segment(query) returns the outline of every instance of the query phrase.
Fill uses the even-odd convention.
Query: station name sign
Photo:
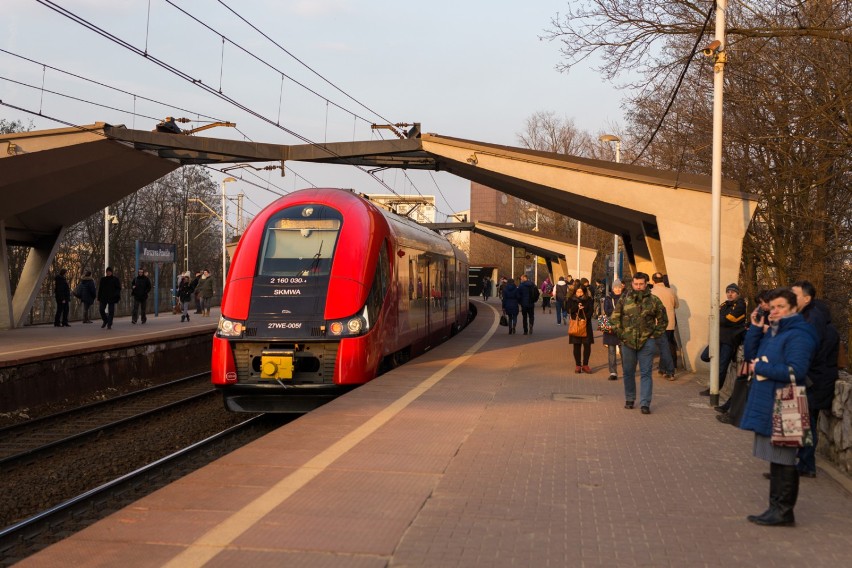
[[[139,242],[139,260],[143,262],[174,262],[176,253],[176,245],[163,243],[153,243]]]

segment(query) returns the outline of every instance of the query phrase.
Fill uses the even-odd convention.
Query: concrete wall
[[[835,396],[832,409],[828,411],[821,411],[818,421],[819,438],[817,449],[818,453],[833,463],[839,470],[852,477],[852,376],[842,371],[835,387]]]
[[[119,389],[135,381],[142,381],[156,383],[209,369],[212,349],[211,333],[206,331],[193,336],[167,339],[160,343],[138,345],[111,350],[83,352],[73,355],[0,368],[0,412],[9,412],[72,400],[94,392],[111,388]]]

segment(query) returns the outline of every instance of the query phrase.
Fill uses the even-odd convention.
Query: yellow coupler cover
[[[292,379],[294,367],[292,356],[263,356],[261,363],[261,378],[266,379]]]

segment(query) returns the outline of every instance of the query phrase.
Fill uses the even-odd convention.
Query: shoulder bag
[[[580,302],[576,318],[571,316],[568,327],[568,335],[572,337],[585,338],[587,335],[587,323],[584,311],[584,306]]]

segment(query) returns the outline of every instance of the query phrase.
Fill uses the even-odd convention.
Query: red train
[[[242,237],[232,260],[222,304],[222,315],[213,341],[212,382],[222,390],[226,409],[241,412],[301,412],[313,408],[444,341],[468,322],[468,262],[466,256],[444,237],[408,219],[389,212],[347,189],[304,189],[280,198],[257,215]]]

